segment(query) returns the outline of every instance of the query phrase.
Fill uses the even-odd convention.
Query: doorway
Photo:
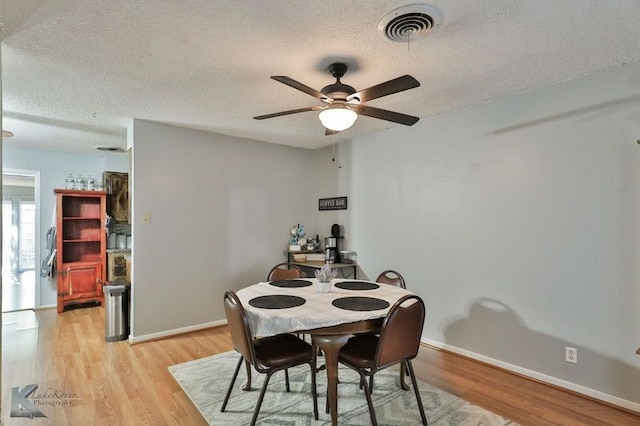
[[[36,226],[38,216],[36,198],[36,172],[13,172],[3,171],[2,200],[2,313],[22,310],[33,309],[36,303]]]

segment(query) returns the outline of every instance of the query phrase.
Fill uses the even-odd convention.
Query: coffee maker
[[[340,226],[337,224],[333,224],[331,228],[331,237],[325,237],[325,258],[327,263],[340,263],[341,259],[340,258],[339,241],[341,237],[340,234]]]

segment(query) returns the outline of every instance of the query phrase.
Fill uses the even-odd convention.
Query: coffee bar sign
[[[345,196],[343,197],[323,198],[319,199],[319,211],[328,210],[347,210],[347,197]]]

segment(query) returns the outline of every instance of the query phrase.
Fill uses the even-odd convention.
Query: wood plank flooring
[[[225,326],[130,346],[126,341],[108,343],[104,341],[104,308],[98,307],[71,310],[59,315],[54,309],[3,314],[2,371],[2,420],[5,425],[23,424],[36,425],[44,424],[149,425],[202,425],[206,423],[168,371],[168,366],[233,349]],[[524,425],[640,425],[640,416],[566,391],[545,385],[457,355],[424,346],[414,364],[419,379]],[[59,399],[69,404],[58,406],[37,406],[46,414],[47,418],[19,419],[10,417],[11,388],[22,388],[29,384],[38,384],[37,392],[63,392],[75,394],[75,400]]]

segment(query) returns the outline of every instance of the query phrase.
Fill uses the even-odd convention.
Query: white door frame
[[[2,168],[2,174],[13,174],[18,175],[33,176],[34,178],[35,224],[35,251],[34,255],[35,268],[34,272],[35,278],[34,282],[35,288],[34,295],[35,293],[34,307],[36,308],[40,307],[40,301],[41,297],[40,293],[41,283],[41,278],[39,272],[41,264],[41,250],[40,215],[40,171],[36,170],[17,169],[7,168]]]

